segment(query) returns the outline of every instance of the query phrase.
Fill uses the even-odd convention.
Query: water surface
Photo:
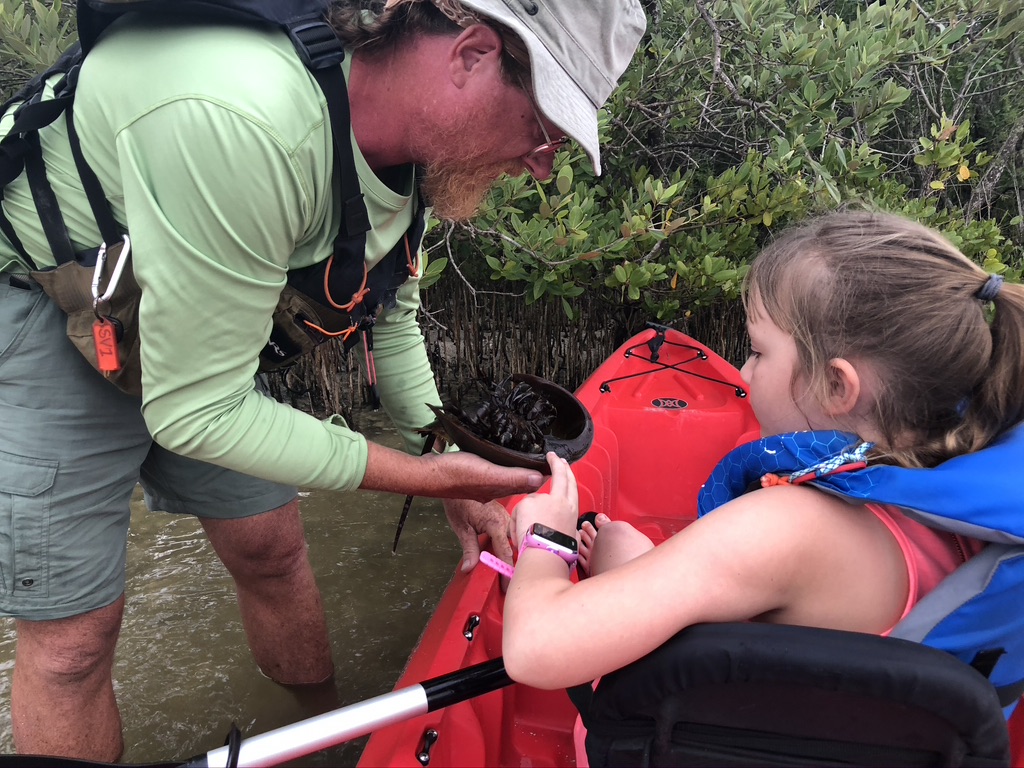
[[[245,734],[253,735],[392,690],[410,652],[459,561],[460,547],[447,525],[440,502],[416,498],[396,556],[391,555],[391,545],[404,498],[386,494],[303,491],[302,511],[311,560],[322,592],[336,668],[334,690],[301,696],[262,677],[250,656],[235,601],[232,583],[194,518],[148,512],[137,492],[128,544],[127,607],[114,669],[115,685],[122,712],[126,748],[123,762],[183,760],[221,746],[233,721]],[[9,698],[15,646],[13,620],[0,619],[0,753],[13,753]],[[365,739],[295,761],[292,765],[354,766]],[[397,448],[399,440],[376,413],[359,418],[366,437]]]

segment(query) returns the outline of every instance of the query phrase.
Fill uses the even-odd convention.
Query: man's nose
[[[535,179],[542,181],[550,178],[552,172],[554,160],[554,153],[544,153],[546,154],[535,156],[523,156],[523,162],[526,169]]]

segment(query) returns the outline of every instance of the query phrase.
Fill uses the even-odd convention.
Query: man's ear
[[[847,415],[853,412],[861,395],[862,384],[861,379],[854,365],[844,358],[834,358],[829,362],[828,379],[828,394],[825,409],[828,415],[835,417]]]
[[[453,84],[462,89],[473,76],[493,70],[500,72],[501,65],[501,56],[503,45],[500,35],[492,28],[483,24],[474,24],[461,32],[449,49],[449,71]]]

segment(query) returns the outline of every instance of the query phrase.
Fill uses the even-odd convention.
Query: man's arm
[[[381,313],[374,331],[374,358],[382,404],[403,437],[406,451],[417,454],[422,450],[423,439],[418,430],[436,419],[426,404],[441,405],[440,399],[426,353],[422,332],[416,319],[416,312],[419,306],[418,279],[411,279],[399,290],[396,306],[389,311]],[[480,549],[479,534],[487,534],[496,555],[510,563],[512,553],[506,536],[508,516],[502,505],[479,503],[496,497],[470,493],[468,487],[464,499],[455,494],[444,494],[446,516],[463,549],[463,570],[472,569],[478,561]],[[487,475],[496,477],[494,468],[485,462],[481,466],[475,457],[450,455],[451,471],[462,473],[486,466]],[[378,453],[375,445],[371,450],[370,465],[376,465]],[[539,485],[542,479],[538,472],[533,480]],[[372,473],[368,468],[367,482],[373,482]],[[460,481],[453,476],[448,482],[454,484]]]

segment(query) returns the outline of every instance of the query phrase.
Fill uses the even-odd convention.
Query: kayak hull
[[[572,466],[578,481],[581,512],[596,511],[633,524],[658,543],[696,519],[696,495],[718,460],[734,447],[760,436],[738,371],[703,345],[672,329],[648,329],[629,340],[604,362],[575,394],[593,416],[594,440],[589,452]],[[470,766],[575,766],[573,731],[577,712],[563,689],[549,691],[513,684],[487,694],[376,731],[368,741],[358,765],[365,767]],[[456,571],[411,656],[396,689],[500,657],[503,597],[496,572],[482,566],[467,574]],[[1011,765],[1024,767],[1024,707],[1019,707],[1010,722]],[[510,511],[522,497],[515,496],[502,501]],[[586,632],[586,627],[565,626],[565,632]]]
[[[572,466],[580,489],[580,511],[598,511],[632,523],[657,542],[674,533],[696,518],[696,494],[718,459],[735,446],[760,436],[737,370],[705,346],[672,329],[648,329],[629,340],[589,377],[575,394],[593,416],[594,436],[590,451]],[[570,766],[575,764],[572,732],[577,713],[564,690],[547,691],[517,684],[380,730],[371,735],[358,765],[364,766],[458,766]],[[500,656],[503,598],[496,572],[481,566],[467,575],[456,571],[412,654],[397,688]],[[522,496],[503,500],[510,510]]]

